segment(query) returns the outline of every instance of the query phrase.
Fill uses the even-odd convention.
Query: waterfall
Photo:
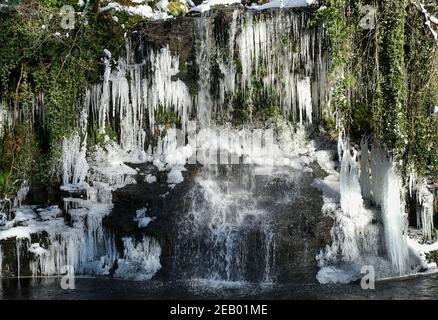
[[[206,14],[195,20],[193,30],[195,59],[189,62],[197,67],[196,90],[189,90],[189,86],[180,78],[188,63],[168,45],[160,47],[148,46],[146,40],[137,48],[127,43],[126,57],[119,59],[116,68],[108,72],[107,66],[103,83],[89,88],[89,107],[93,114],[102,114],[102,98],[108,97],[111,110],[104,109],[106,123],[98,122],[102,132],[113,121],[120,123],[119,141],[123,150],[139,156],[134,161],[148,161],[167,174],[167,183],[170,188],[183,181],[184,164],[201,154],[212,171],[219,159],[239,164],[239,156],[247,164],[264,166],[268,164],[285,165],[303,171],[307,163],[302,161],[298,148],[288,147],[289,156],[280,152],[281,148],[269,142],[269,133],[246,128],[235,130],[226,126],[216,126],[214,122],[217,118],[229,119],[238,97],[243,95],[249,106],[249,121],[254,120],[256,100],[275,92],[275,100],[284,116],[292,118],[295,123],[304,125],[311,124],[320,118],[325,97],[325,80],[328,63],[326,54],[323,50],[324,34],[321,28],[306,28],[310,17],[303,12],[277,12],[272,15],[261,15],[236,9],[231,12],[226,24],[227,28],[220,28],[214,19],[224,19]],[[180,242],[175,254],[182,261],[203,261],[202,266],[195,266],[189,277],[204,277],[212,279],[242,281],[253,277],[267,282],[274,278],[275,239],[269,227],[269,215],[266,208],[260,208],[250,190],[244,188],[255,184],[253,172],[247,184],[234,190],[227,189],[219,177],[213,174],[204,179],[199,178],[195,189],[191,193],[193,205],[179,229]],[[162,126],[156,123],[157,111],[173,111],[178,117],[183,134],[181,140],[174,128],[166,128],[165,135],[161,135]],[[157,140],[146,144],[145,133],[148,129],[157,134]],[[198,249],[196,258],[190,259],[192,247],[210,248],[208,252]],[[255,263],[250,253],[255,250],[261,258]],[[262,140],[273,149],[259,147]],[[250,247],[256,238],[258,250]],[[285,150],[290,140],[281,145]],[[261,82],[254,88],[254,80]],[[254,227],[255,220],[262,226]],[[188,145],[184,142],[188,134]]]
[[[175,249],[176,261],[177,266],[182,262],[178,260],[189,260],[189,276],[205,278],[212,280],[239,281],[245,281],[249,279],[269,281],[271,274],[271,260],[273,240],[272,232],[269,227],[270,217],[268,210],[258,204],[256,199],[250,191],[236,185],[232,182],[218,181],[217,177],[211,176],[206,178],[199,178],[196,187],[190,192],[189,197],[191,204],[185,222],[182,223],[179,243]],[[190,254],[195,256],[189,258]]]

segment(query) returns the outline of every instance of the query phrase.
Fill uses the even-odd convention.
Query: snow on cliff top
[[[114,10],[118,12],[125,12],[131,15],[137,15],[142,17],[143,18],[154,18],[155,14],[155,13],[150,6],[146,5],[128,6],[124,6],[116,2],[111,2],[106,5],[106,6],[101,8],[101,12],[112,10]]]
[[[154,9],[146,4],[144,0],[132,0],[131,2],[136,5],[122,5],[117,2],[110,2],[100,9],[104,11],[114,10],[118,12],[125,12],[131,15],[141,16],[143,18],[156,20],[167,19],[173,16],[168,13],[169,0],[163,0],[159,1]],[[289,8],[306,7],[316,3],[316,0],[273,0],[261,5],[254,3],[247,9],[259,10],[263,10],[271,8]],[[225,6],[233,4],[240,4],[242,0],[205,0],[199,5],[195,6],[191,0],[183,0],[182,2],[186,7],[191,7],[190,12],[197,12],[201,13],[209,11],[213,6]]]
[[[315,0],[273,0],[269,2],[262,5],[256,5],[253,3],[248,9],[263,10],[271,8],[291,8],[306,7],[311,5],[315,3],[317,1]]]
[[[205,12],[210,10],[211,8],[212,7],[220,5],[228,5],[232,4],[241,3],[241,1],[239,0],[204,0],[200,5],[196,6],[189,11],[192,12],[201,12],[199,13]]]
[[[254,4],[253,2],[249,9],[262,10],[272,8],[289,8],[306,7],[315,3],[317,1],[315,0],[273,0],[269,2],[261,5]],[[212,7],[220,5],[229,5],[237,3],[241,3],[241,0],[205,0],[199,5],[195,7],[190,10],[192,12],[200,12],[200,13],[208,11]]]

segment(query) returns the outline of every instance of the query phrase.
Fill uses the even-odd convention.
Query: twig
[[[19,89],[23,75],[24,65],[22,62],[21,67],[20,76],[18,81],[17,83],[16,90],[16,94],[18,94]]]
[[[415,1],[411,1],[412,4],[422,13],[423,13],[426,21],[425,24],[429,29],[431,31],[432,35],[437,43],[438,46],[438,32],[433,29],[432,24],[438,25],[438,18],[437,18],[430,14],[422,3],[419,3]]]
[[[60,70],[59,70],[57,75],[55,79],[55,83],[56,82],[59,76],[62,71],[65,64],[67,60],[71,55],[71,53],[73,49],[74,48],[80,32],[80,30],[79,29],[77,33],[76,33],[74,41],[71,47],[70,48],[68,53],[62,63]]]

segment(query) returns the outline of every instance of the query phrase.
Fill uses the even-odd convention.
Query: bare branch
[[[438,27],[438,18],[430,14],[422,3],[415,1],[411,1],[411,3],[415,5],[418,10],[424,15],[426,21],[425,24],[429,29],[437,44],[438,46],[438,32],[433,28],[432,24],[437,25]]]

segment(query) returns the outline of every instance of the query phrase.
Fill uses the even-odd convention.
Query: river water
[[[352,299],[356,300],[369,299],[436,299],[438,295],[438,274],[426,276],[421,276],[414,278],[377,282],[374,290],[365,290],[361,288],[360,283],[352,283],[345,285],[338,284],[334,285],[322,285],[317,283],[299,284],[286,284],[282,285],[272,284],[257,284],[241,282],[219,282],[199,280],[190,280],[165,282],[159,281],[134,281],[105,278],[75,278],[75,290],[65,290],[61,288],[61,278],[21,279],[2,279],[0,289],[0,299],[48,299],[52,300],[65,299],[69,300],[84,299],[124,299],[128,300],[171,299],[258,299],[266,300],[275,299],[289,299],[293,300],[308,299]]]

